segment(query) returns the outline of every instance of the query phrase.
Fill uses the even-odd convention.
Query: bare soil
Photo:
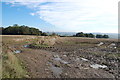
[[[25,66],[25,67],[29,74],[28,76],[32,78],[118,78],[120,77],[119,72],[119,66],[120,56],[118,44],[118,41],[113,39],[99,39],[83,38],[65,37],[59,37],[58,39],[57,37],[55,44],[51,46],[47,47],[33,46],[29,46],[32,43],[24,43],[24,41],[20,42],[13,43],[8,45],[13,52],[16,50],[20,50],[22,52],[15,54],[17,57],[17,58],[21,60]],[[102,65],[106,66],[105,68],[99,67],[100,68],[95,68],[90,65],[95,65],[93,64],[98,64],[102,66]],[[29,47],[24,47],[24,45],[28,45]],[[104,43],[99,46],[100,43]]]

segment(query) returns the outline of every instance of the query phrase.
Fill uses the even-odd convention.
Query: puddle
[[[96,69],[101,68],[107,68],[107,66],[105,65],[93,64],[89,66]]]
[[[117,48],[115,43],[112,43],[107,47],[116,49]]]
[[[18,54],[16,53],[21,53],[23,51],[17,50],[13,52],[15,53]]]
[[[56,58],[60,57],[57,55],[52,56],[55,58]]]
[[[110,46],[116,46],[116,44],[115,43],[111,43]]]
[[[62,68],[58,67],[55,67],[54,64],[53,66],[51,62],[50,65],[51,67],[50,68],[53,73],[53,74],[56,78],[60,78],[60,74],[62,73]]]
[[[116,49],[118,47],[113,47]]]
[[[65,57],[67,57],[67,55],[62,55]]]
[[[61,61],[61,58],[57,57],[59,58],[54,58],[54,60],[59,61]]]
[[[84,61],[88,61],[88,59],[82,58],[80,58]]]
[[[108,47],[116,49],[117,48],[115,43],[111,43]]]
[[[101,42],[97,45],[100,46],[104,44],[105,43]]]
[[[79,61],[81,59],[77,58],[76,59],[75,61]]]
[[[54,75],[58,78],[59,78],[61,73],[62,73],[62,69],[57,67],[52,66],[51,69]]]
[[[60,61],[64,64],[68,64],[69,63],[63,60]]]
[[[58,55],[54,55],[55,59],[54,57],[54,60],[59,61],[64,64],[68,64],[69,63],[61,59]]]
[[[29,45],[25,45],[22,47],[27,48],[29,47]]]
[[[58,55],[54,55],[54,60],[59,61],[61,61],[61,59]]]

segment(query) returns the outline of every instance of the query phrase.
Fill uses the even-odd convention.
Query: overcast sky
[[[112,33],[118,33],[118,1],[120,0],[4,0],[2,7],[3,19],[3,25],[1,26],[6,26],[16,24],[32,26],[40,29],[44,31],[48,31],[65,32],[93,32]]]

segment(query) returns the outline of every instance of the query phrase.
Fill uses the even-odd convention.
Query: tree
[[[44,32],[40,35],[43,36],[48,36],[48,34]]]
[[[76,37],[85,37],[84,33],[82,32],[78,33],[77,32]]]
[[[109,36],[107,35],[103,35],[103,38],[109,38]]]
[[[20,26],[17,24],[12,25],[15,27],[16,27]]]
[[[85,35],[84,33],[85,37],[89,37],[89,34],[86,33]]]
[[[2,27],[0,27],[0,36],[3,32],[4,28]]]
[[[87,37],[94,38],[96,36],[91,33],[86,33],[80,32],[75,35],[73,36],[80,37]]]
[[[97,33],[96,38],[102,38],[104,37],[100,34],[98,34]]]
[[[60,36],[54,32],[51,34],[49,35],[51,36]]]
[[[87,37],[93,38],[96,36],[91,33],[87,35],[89,36]]]
[[[43,32],[39,30],[39,29],[27,26],[24,25],[20,26],[16,24],[12,25],[14,26],[10,26],[6,28],[5,28],[1,31],[3,31],[3,34],[8,35],[41,35],[42,33]]]
[[[97,33],[96,38],[109,38],[109,36],[108,35],[104,35],[98,34]]]

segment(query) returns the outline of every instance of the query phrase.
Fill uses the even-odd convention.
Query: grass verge
[[[14,53],[8,49],[8,48],[4,46],[5,49],[3,50],[2,55],[2,78],[22,78],[29,77],[27,76],[27,72],[24,67],[24,66],[20,60],[14,55],[16,54],[12,54]]]

